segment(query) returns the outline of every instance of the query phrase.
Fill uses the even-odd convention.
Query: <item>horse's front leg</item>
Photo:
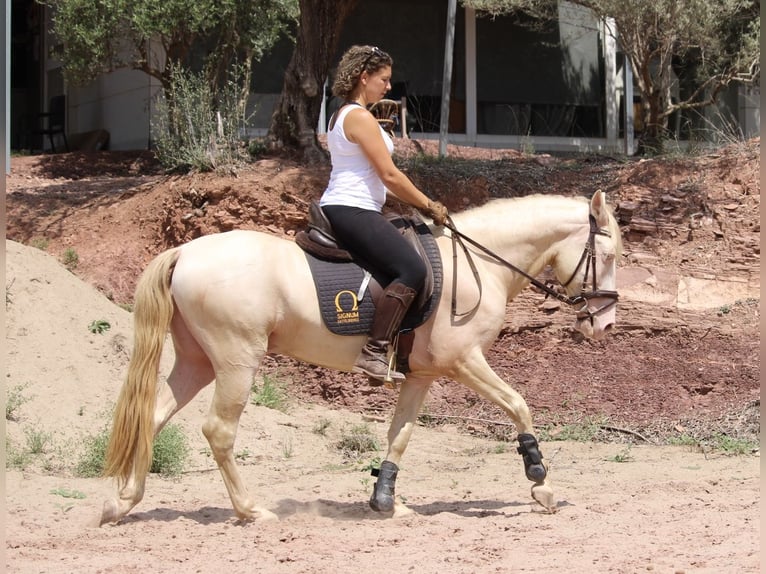
[[[519,445],[518,451],[522,456],[527,478],[534,482],[531,496],[549,512],[554,512],[556,507],[547,469],[534,434],[531,416],[527,405],[522,396],[496,375],[488,364],[482,352],[477,349],[466,357],[456,368],[453,374],[455,380],[474,390],[482,396],[500,406],[512,419],[517,429]]]
[[[399,468],[398,466],[412,434],[417,418],[433,379],[419,379],[409,375],[407,380],[402,384],[394,414],[388,432],[388,449],[385,459],[381,464],[369,503],[372,509],[381,512],[393,512],[396,516],[410,513],[403,503],[395,501],[395,484]]]

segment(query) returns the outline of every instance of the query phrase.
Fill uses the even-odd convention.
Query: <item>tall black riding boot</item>
[[[389,377],[395,381],[403,381],[406,377],[401,373],[394,370],[389,371],[388,348],[390,343],[397,332],[406,313],[418,292],[400,283],[393,283],[386,288],[376,308],[370,333],[368,340],[356,360],[352,372],[367,374],[373,385],[378,381],[382,384]]]

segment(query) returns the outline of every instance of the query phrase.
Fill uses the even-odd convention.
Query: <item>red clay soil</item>
[[[552,433],[563,432],[567,423],[593,421],[604,439],[631,432],[645,437],[718,432],[754,437],[759,433],[760,263],[760,139],[755,140],[695,157],[628,159],[598,155],[563,157],[522,154],[516,151],[449,147],[450,160],[436,161],[436,142],[397,140],[397,162],[428,193],[456,212],[495,197],[547,193],[586,195],[603,188],[621,224],[626,247],[620,271],[632,277],[648,272],[646,283],[669,280],[663,297],[643,297],[639,288],[620,300],[617,330],[604,342],[587,341],[571,330],[571,310],[542,306],[544,296],[529,289],[508,306],[507,326],[488,355],[494,369],[526,398],[537,424]],[[129,304],[138,274],[157,252],[202,235],[237,228],[257,229],[288,237],[305,226],[308,202],[321,194],[330,172],[327,166],[306,167],[285,159],[264,157],[230,174],[200,173],[182,175],[164,174],[148,152],[98,152],[13,158],[7,188],[7,238],[21,243],[40,246],[63,261],[77,254],[75,273],[119,304]],[[392,407],[395,396],[391,391],[370,388],[356,376],[328,371],[281,357],[270,357],[266,369],[293,383],[293,392],[302,400],[371,413]],[[508,433],[507,418],[495,407],[452,381],[438,380],[425,407],[436,423],[445,420],[477,433]],[[679,281],[690,278],[715,286],[717,299],[701,305],[679,305]]]

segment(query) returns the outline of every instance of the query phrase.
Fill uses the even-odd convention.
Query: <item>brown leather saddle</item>
[[[328,329],[339,335],[356,335],[369,333],[375,308],[375,302],[382,293],[389,279],[376,275],[365,262],[339,244],[333,233],[331,224],[316,201],[312,201],[309,208],[309,220],[307,228],[296,233],[296,242],[305,252],[313,277],[323,319]],[[426,264],[428,270],[425,284],[402,322],[397,355],[399,366],[407,370],[406,362],[414,335],[413,330],[427,320],[438,304],[442,286],[442,265],[440,253],[430,229],[417,214],[407,216],[394,214],[387,216],[391,222],[414,247]]]

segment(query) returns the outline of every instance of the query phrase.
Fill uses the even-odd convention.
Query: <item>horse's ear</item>
[[[590,204],[590,210],[592,215],[594,216],[599,227],[607,227],[609,222],[608,212],[607,208],[605,195],[603,191],[599,189],[593,194]]]

